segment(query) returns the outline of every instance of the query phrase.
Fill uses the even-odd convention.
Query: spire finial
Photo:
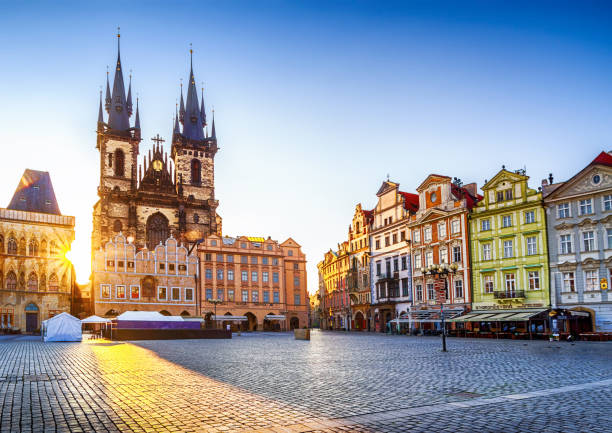
[[[193,71],[193,54],[192,43],[188,44],[190,45],[190,60],[191,68]]]
[[[120,52],[120,26],[118,26],[117,29],[117,38],[118,48],[118,52]]]

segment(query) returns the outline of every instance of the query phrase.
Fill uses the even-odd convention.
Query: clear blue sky
[[[309,261],[309,290],[317,290],[316,264],[326,250],[344,239],[357,201],[369,208],[375,204],[375,193],[387,173],[407,191],[413,190],[431,172],[460,177],[465,182],[489,180],[503,164],[512,169],[526,167],[534,188],[551,171],[559,181],[568,178],[589,162],[599,151],[612,149],[612,7],[607,2],[402,2],[230,1],[182,3],[166,2],[2,2],[0,20],[0,110],[3,169],[0,175],[0,205],[6,207],[25,167],[50,171],[62,213],[77,216],[77,236],[72,250],[79,281],[87,280],[92,206],[97,199],[98,165],[95,134],[99,86],[104,83],[106,67],[116,61],[116,26],[121,25],[123,70],[133,70],[133,90],[140,95],[143,136],[141,155],[146,153],[156,133],[169,140],[179,78],[187,79],[189,43],[193,43],[196,80],[205,82],[207,107],[215,106],[220,150],[216,159],[216,185],[225,234],[268,235],[281,241],[291,236],[303,246]]]

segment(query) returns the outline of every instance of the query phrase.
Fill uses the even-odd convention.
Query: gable
[[[451,181],[451,178],[446,176],[434,174],[430,174],[417,188],[417,192],[421,192],[429,187],[430,185],[435,184],[440,184],[447,183]]]
[[[379,197],[384,194],[399,187],[399,183],[395,183],[390,181],[384,181],[379,189],[376,194]]]
[[[291,238],[289,238],[279,245],[281,246],[284,247],[301,247],[300,245]]]
[[[505,169],[502,169],[488,182],[480,188],[484,191],[491,189],[497,189],[498,186],[509,187],[513,184],[519,182],[528,180],[528,176],[523,175],[518,173],[511,172]]]
[[[612,167],[597,164],[586,168],[556,189],[549,194],[546,198],[548,200],[592,193],[607,189],[612,188]]]

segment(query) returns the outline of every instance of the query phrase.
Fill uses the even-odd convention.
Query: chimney
[[[553,182],[553,174],[551,173],[549,173],[549,184],[551,184],[552,186]]]
[[[470,195],[475,196],[477,195],[477,184],[476,182],[472,182],[463,186],[464,189],[469,192]]]

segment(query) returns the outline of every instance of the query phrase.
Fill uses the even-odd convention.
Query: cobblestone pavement
[[[449,353],[441,353],[439,337],[409,337],[323,332],[313,332],[311,342],[295,341],[290,334],[244,334],[229,340],[188,340],[124,342],[45,343],[27,338],[0,338],[0,431],[187,431],[330,432],[479,431],[502,432],[523,431],[612,432],[612,343],[554,343],[535,341],[449,339]]]

